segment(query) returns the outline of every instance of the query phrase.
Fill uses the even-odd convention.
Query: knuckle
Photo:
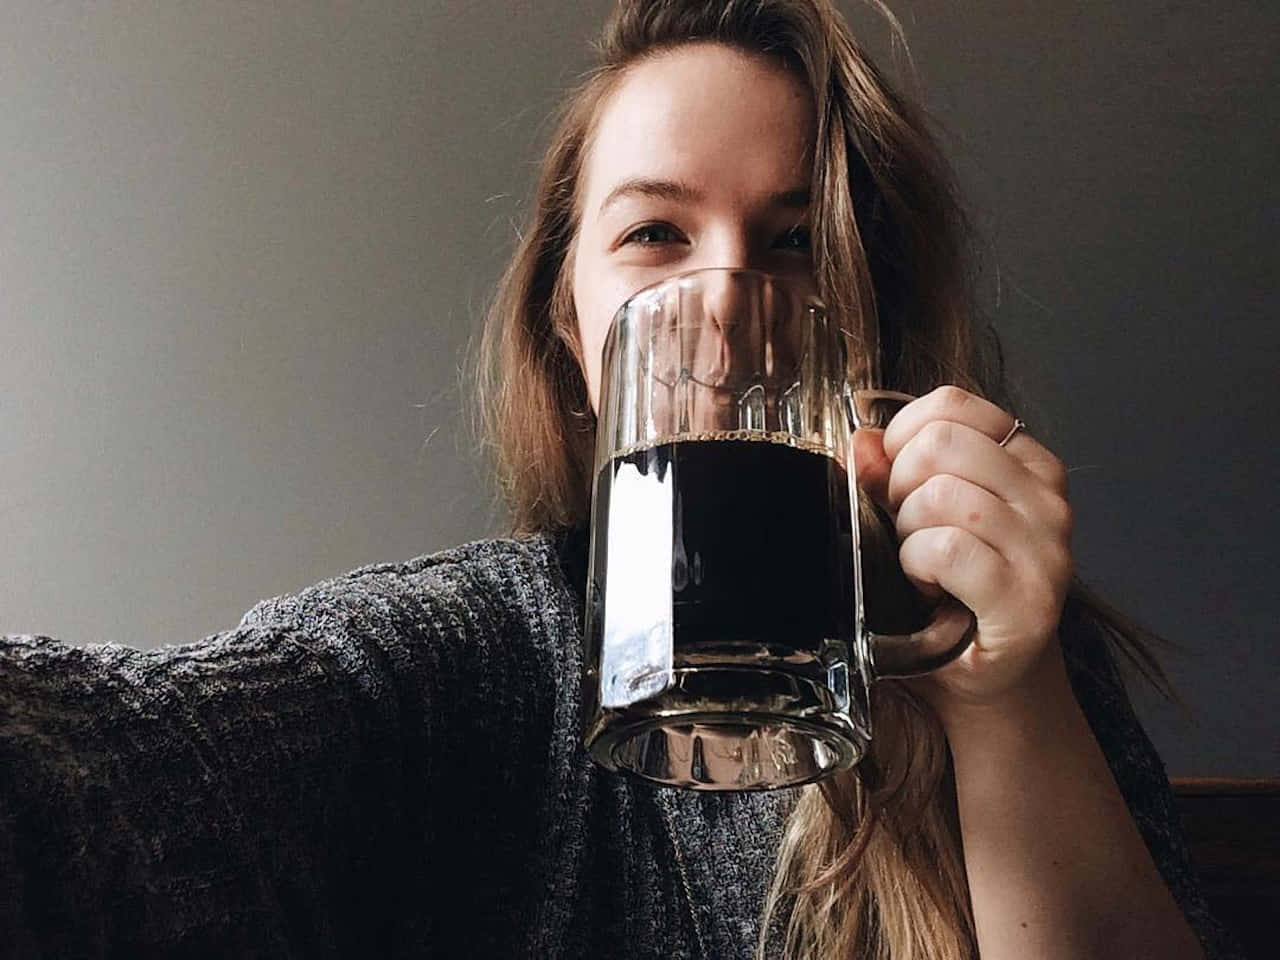
[[[927,480],[922,491],[930,515],[934,517],[940,517],[948,514],[960,498],[960,481],[955,476],[948,474],[936,474]]]
[[[973,395],[955,385],[945,385],[935,389],[934,394],[938,404],[942,410],[952,414],[964,408],[973,399]]]
[[[1061,534],[1064,538],[1070,535],[1074,527],[1074,511],[1070,504],[1064,497],[1058,496],[1049,497],[1046,506],[1048,521],[1051,529]]]
[[[1057,492],[1064,496],[1066,496],[1069,478],[1068,471],[1064,463],[1056,457],[1050,460],[1048,473],[1050,486]]]
[[[937,544],[937,552],[939,560],[945,567],[956,567],[964,564],[969,554],[970,544],[968,539],[959,528],[946,528],[939,537]]]
[[[1073,556],[1069,548],[1061,544],[1054,552],[1052,564],[1053,573],[1052,580],[1056,587],[1065,589],[1069,582],[1074,571],[1074,563]]]
[[[946,452],[953,442],[954,436],[953,424],[947,421],[932,421],[924,426],[920,432],[921,454],[927,462],[935,462],[942,459]]]

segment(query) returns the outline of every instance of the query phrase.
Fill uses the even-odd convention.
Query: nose
[[[745,224],[735,224],[723,225],[719,230],[710,231],[698,245],[694,255],[688,259],[688,269],[720,268],[725,269],[762,269],[764,265],[760,253],[753,248],[752,239]]]
[[[717,268],[704,273],[699,292],[700,315],[704,333],[697,347],[697,365],[705,382],[743,390],[763,382],[767,391],[784,390],[794,375],[804,335],[801,303],[805,297],[817,293],[809,261],[785,259],[761,235],[761,231],[743,221],[722,224],[720,230],[707,234],[690,268]],[[764,279],[763,274],[771,275],[778,283]]]
[[[756,275],[721,265],[716,268],[703,270],[682,287],[679,313],[685,342],[686,366],[697,381],[708,387],[719,388],[730,386],[728,381],[750,375],[759,364],[762,344],[762,320],[769,315],[761,295],[767,295],[768,286]]]

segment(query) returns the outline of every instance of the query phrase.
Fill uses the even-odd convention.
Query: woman
[[[254,607],[237,628],[191,646],[146,653],[118,647],[72,650],[43,638],[9,638],[0,649],[0,923],[6,955],[714,957],[750,956],[940,958],[982,956],[1192,957],[1217,947],[1173,824],[1167,783],[1120,690],[1107,645],[1133,637],[1070,585],[1069,524],[1063,466],[996,404],[1000,384],[981,364],[962,275],[960,218],[940,159],[916,111],[884,84],[825,0],[623,3],[604,33],[601,67],[570,100],[543,166],[536,207],[493,308],[488,341],[496,360],[482,386],[517,534],[396,565],[375,566]],[[578,741],[580,623],[600,345],[616,306],[644,284],[696,266],[749,266],[816,282],[834,313],[859,320],[881,384],[921,395],[878,436],[862,437],[859,468],[895,519],[903,569],[923,589],[953,593],[977,614],[979,635],[967,655],[933,677],[878,693],[875,755],[859,770],[802,793],[700,794],[653,790],[593,768]]]

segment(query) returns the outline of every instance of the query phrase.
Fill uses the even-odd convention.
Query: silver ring
[[[1021,419],[1015,418],[1012,426],[1004,437],[999,442],[998,446],[1005,447],[1016,434],[1026,428],[1026,424]]]

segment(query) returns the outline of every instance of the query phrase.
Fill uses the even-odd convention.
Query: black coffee
[[[670,602],[675,650],[684,652],[708,644],[777,648],[778,653],[817,653],[828,639],[852,640],[854,603],[849,494],[845,469],[829,455],[756,434],[712,434],[643,448],[613,459],[598,475],[595,505],[594,602],[599,623],[613,604],[639,622],[653,622],[666,614],[634,615],[638,595],[657,606]],[[884,556],[864,557],[869,622],[883,631],[902,629],[908,621],[927,621],[927,611],[909,609],[914,595],[896,563],[896,540],[881,535]],[[646,587],[637,587],[638,574],[618,569],[640,555],[651,557],[669,543],[670,587],[664,572],[656,585],[648,571]]]

